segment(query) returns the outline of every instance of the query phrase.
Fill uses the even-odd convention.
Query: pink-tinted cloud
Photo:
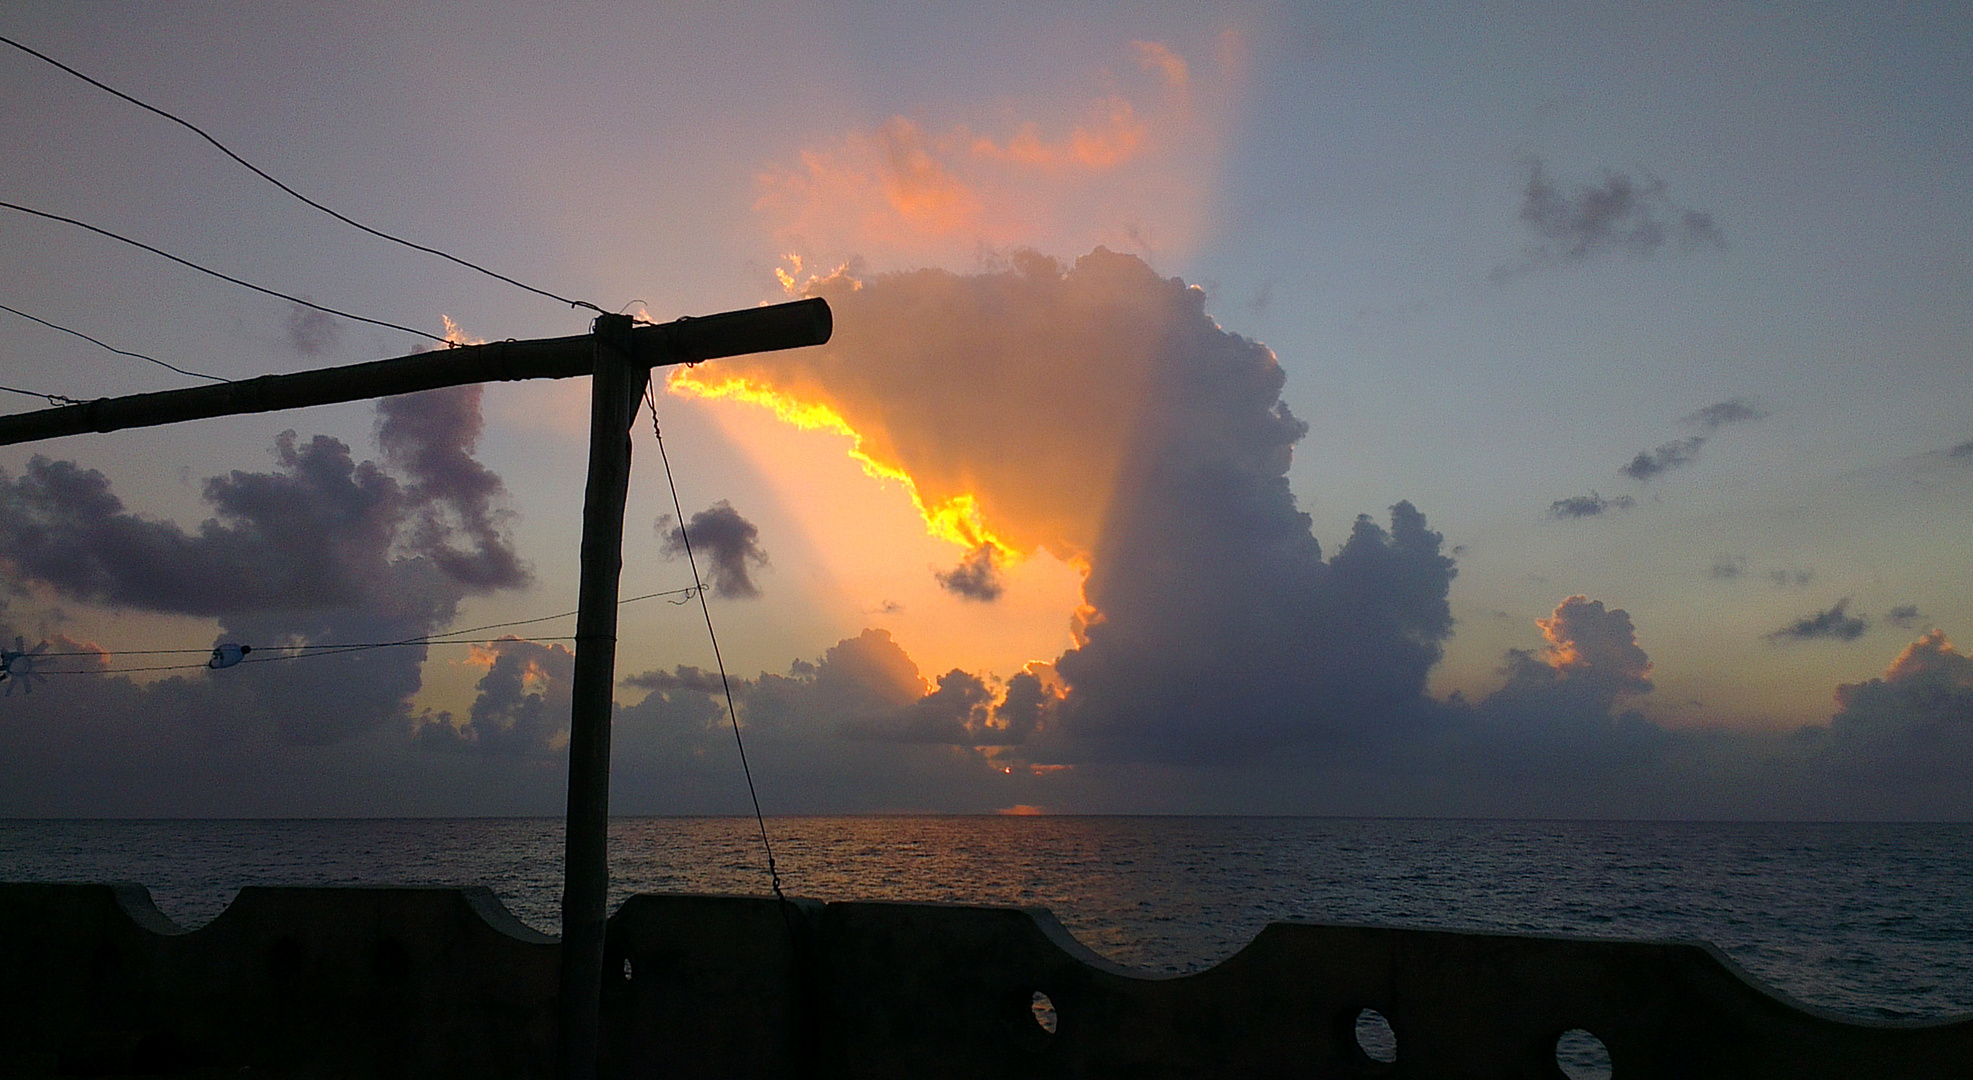
[[[859,256],[883,266],[970,263],[983,251],[1006,251],[1019,246],[1080,250],[1098,242],[1119,245],[1154,234],[1167,246],[1189,243],[1198,225],[1229,87],[1239,76],[1226,49],[1206,80],[1176,51],[1160,42],[1133,42],[1128,67],[1095,76],[1107,90],[1077,103],[1033,103],[1030,118],[985,125],[956,118],[945,122],[900,115],[807,149],[759,174],[756,208],[779,249],[834,262]]]
[[[1542,659],[1565,677],[1595,679],[1632,693],[1650,690],[1651,660],[1638,643],[1629,613],[1621,609],[1605,609],[1603,602],[1578,595],[1563,600],[1548,618],[1536,620],[1547,642]]]

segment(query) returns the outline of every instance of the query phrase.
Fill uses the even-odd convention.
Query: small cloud
[[[1766,575],[1769,581],[1778,588],[1805,588],[1814,580],[1815,574],[1814,569],[1784,568],[1768,571]]]
[[[1664,443],[1653,450],[1639,452],[1631,461],[1620,469],[1621,474],[1644,483],[1663,473],[1693,463],[1712,432],[1724,426],[1763,419],[1769,414],[1750,398],[1736,397],[1704,407],[1681,419],[1682,424],[1700,429],[1703,433]]]
[[[1261,282],[1247,305],[1248,310],[1252,313],[1257,315],[1264,314],[1273,303],[1277,281],[1275,277],[1271,276]],[[1973,447],[1973,443],[1969,443],[1968,447]]]
[[[1699,427],[1709,432],[1729,424],[1754,421],[1766,418],[1770,414],[1751,399],[1744,397],[1736,397],[1703,408],[1684,418],[1682,422]]]
[[[1853,641],[1863,635],[1869,627],[1864,616],[1847,614],[1848,598],[1844,598],[1828,610],[1800,618],[1790,625],[1766,635],[1767,639],[1774,642],[1826,639]]]
[[[1968,440],[1957,445],[1946,451],[1946,455],[1949,459],[1962,460],[1973,460],[1973,440]]]
[[[1003,593],[1004,587],[999,567],[999,551],[991,542],[981,545],[968,555],[952,570],[938,572],[934,575],[941,586],[962,598],[984,602],[996,601]]]
[[[340,341],[341,329],[334,316],[324,311],[294,303],[288,315],[285,328],[289,347],[300,355],[313,357],[322,355],[332,350]]]
[[[1911,629],[1916,627],[1924,621],[1924,616],[1916,605],[1901,605],[1891,609],[1885,616],[1885,621],[1894,626],[1905,629]]]
[[[1616,252],[1639,258],[1653,256],[1668,245],[1679,254],[1725,246],[1723,234],[1710,214],[1673,205],[1662,183],[1647,175],[1642,181],[1606,168],[1600,183],[1577,183],[1566,187],[1550,180],[1540,159],[1531,158],[1518,219],[1538,239],[1524,250],[1520,264],[1495,268],[1491,276],[1497,282],[1520,272],[1555,265],[1581,263]]]
[[[1704,436],[1694,436],[1663,444],[1654,451],[1641,452],[1628,464],[1619,471],[1623,474],[1639,481],[1647,481],[1662,473],[1691,463],[1706,440]]]
[[[1635,505],[1635,500],[1628,496],[1619,496],[1608,499],[1593,491],[1587,495],[1570,497],[1552,502],[1548,512],[1550,519],[1567,520],[1601,516],[1609,512],[1629,510]]]
[[[712,588],[716,595],[731,598],[755,598],[761,591],[751,578],[748,567],[763,568],[768,565],[768,555],[758,544],[758,528],[738,513],[727,501],[722,500],[706,510],[695,513],[685,527],[676,526],[670,514],[659,517],[657,525],[664,553],[671,555],[691,553],[705,556]]]
[[[1723,556],[1716,560],[1709,571],[1709,577],[1716,580],[1735,580],[1747,574],[1747,559],[1743,556],[1733,555]]]

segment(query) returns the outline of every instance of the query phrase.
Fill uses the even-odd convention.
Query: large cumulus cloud
[[[1099,248],[1070,265],[1025,252],[997,271],[968,275],[926,269],[856,282],[839,275],[812,286],[836,307],[838,335],[827,348],[745,358],[720,370],[832,408],[865,437],[864,451],[910,474],[928,505],[970,498],[993,533],[1017,551],[1045,548],[1088,565],[1078,645],[1053,663],[1057,703],[1025,710],[1050,737],[1046,751],[1067,760],[1120,757],[1171,760],[1261,753],[1276,743],[1354,737],[1361,725],[1415,702],[1452,626],[1446,596],[1454,570],[1422,514],[1407,502],[1391,508],[1388,528],[1365,516],[1332,557],[1326,558],[1286,481],[1293,448],[1308,430],[1280,398],[1286,374],[1267,347],[1222,329],[1206,312],[1204,292],[1156,274],[1142,260]],[[991,548],[981,548],[940,580],[976,600],[997,595]],[[947,718],[916,730],[958,742],[964,725]]]

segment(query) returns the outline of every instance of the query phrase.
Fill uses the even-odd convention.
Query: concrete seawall
[[[1243,950],[1210,970],[1176,978],[1143,977],[1091,955],[1044,911],[922,904],[848,903],[644,894],[628,900],[609,922],[603,1024],[606,1075],[628,1077],[980,1078],[1557,1077],[1556,1037],[1583,1028],[1607,1045],[1615,1078],[1973,1078],[1973,1018],[1938,1024],[1867,1025],[1827,1016],[1763,989],[1708,945],[1477,934],[1309,924],[1271,924]],[[514,920],[485,889],[247,888],[212,924],[188,933],[160,914],[140,885],[0,884],[0,1077],[74,1075],[548,1078],[552,1073],[558,944]],[[1397,1044],[1394,1062],[1372,1061],[1356,1043],[1356,1017],[1366,1007],[1387,1016]],[[1036,993],[1053,1005],[1052,1032],[1037,1020]]]

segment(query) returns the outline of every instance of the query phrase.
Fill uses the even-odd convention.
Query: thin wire
[[[498,642],[483,640],[449,640],[490,630],[508,628],[572,617],[578,612],[570,612],[503,622],[388,642],[295,645],[270,647],[269,651],[282,650],[284,654],[246,659],[240,663],[266,663],[385,648],[419,645],[484,645]],[[213,649],[121,650],[49,653],[39,652],[32,654],[37,660],[88,656],[209,655]],[[111,674],[204,668],[206,663],[154,667],[38,672],[42,674]],[[619,600],[618,606],[660,597],[680,596],[673,604],[687,603],[699,588],[695,587],[659,591]],[[574,637],[532,637],[529,641],[574,641]]]
[[[772,890],[783,909],[784,921],[788,919],[787,900],[783,890],[760,802],[748,762],[730,683],[719,647],[705,590],[697,570],[681,505],[663,443],[652,384],[647,378],[645,399],[650,408],[653,430],[677,519],[680,523],[679,532],[692,574],[720,676],[731,725],[749,793],[755,813],[760,837],[766,856]]]
[[[0,303],[0,309],[43,325],[88,341],[114,353],[147,361],[183,375],[207,379],[217,382],[229,382],[233,380],[188,370],[149,356],[116,348],[87,334],[38,317]]]
[[[245,288],[337,316],[413,334],[449,346],[457,344],[443,337],[402,325],[365,317],[317,304],[307,300],[248,282],[205,267],[141,242],[79,220],[0,200],[0,207],[52,220],[67,223],[144,250],[197,271]]]
[[[567,304],[573,308],[585,308],[602,313],[602,309],[589,302],[567,298],[508,277],[438,249],[421,245],[363,224],[303,195],[242,157],[201,128],[174,114],[116,89],[13,39],[0,36],[0,41],[48,63],[71,75],[119,98],[182,126],[202,138],[237,163],[296,199],[361,231],[406,247],[443,258],[461,266],[541,296]]]
[[[479,646],[499,644],[501,639],[489,640],[472,640],[374,643],[343,646],[289,646],[281,648],[326,650],[312,652],[298,651],[291,654],[243,659],[240,663],[262,663],[299,660],[412,644],[435,645],[470,645]],[[152,672],[208,669],[211,665],[206,662],[153,666],[45,671],[35,670],[31,673],[39,675],[107,675]],[[36,660],[61,657],[106,655],[91,653],[45,653],[34,656]],[[574,637],[539,637],[526,639],[532,642],[553,642],[574,641]],[[158,650],[159,653],[192,653],[210,654],[211,650]],[[113,653],[107,655],[142,655],[134,653]]]
[[[67,405],[84,404],[81,400],[58,394],[36,392],[5,386],[0,386],[0,390],[20,395],[45,399],[51,405]]]

